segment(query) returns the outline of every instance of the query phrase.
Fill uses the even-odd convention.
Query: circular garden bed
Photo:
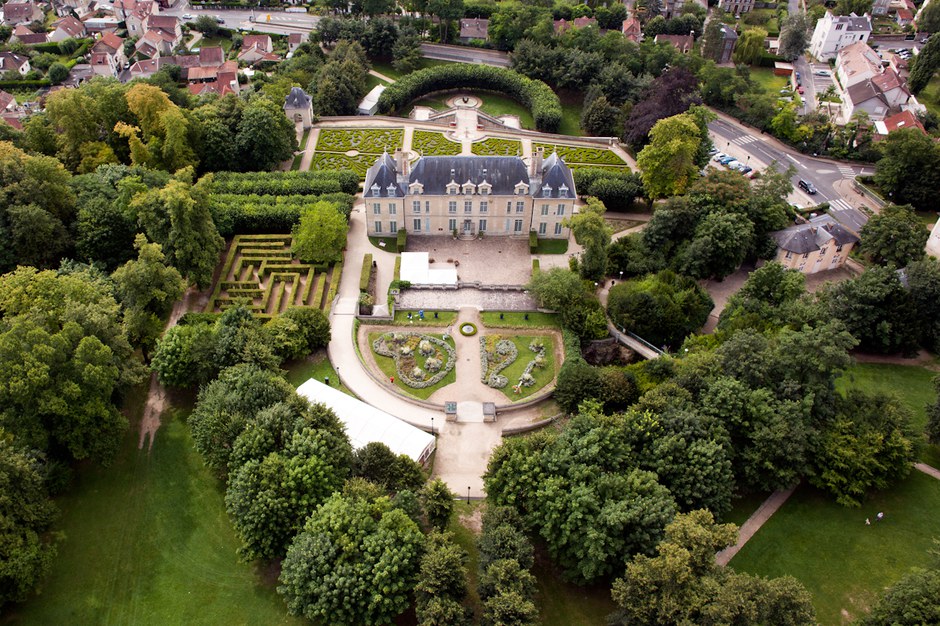
[[[477,332],[477,327],[472,323],[467,322],[460,325],[459,332],[464,336],[474,336]]]

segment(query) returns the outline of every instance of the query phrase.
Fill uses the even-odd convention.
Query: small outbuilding
[[[312,97],[299,87],[293,87],[285,100],[284,107],[285,114],[292,123],[302,123],[305,129],[310,128],[313,122]]]
[[[359,449],[372,442],[384,443],[395,455],[404,454],[419,463],[424,464],[436,448],[436,440],[434,436],[384,411],[344,393],[338,389],[314,379],[310,379],[297,388],[297,393],[312,403],[321,403],[332,409],[343,424],[353,449]]]

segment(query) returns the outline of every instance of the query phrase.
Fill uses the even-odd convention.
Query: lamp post
[[[470,494],[471,488],[469,485],[468,488],[467,503],[469,506],[470,502]]]
[[[431,434],[434,435],[434,418],[432,415],[431,420]]]
[[[624,273],[622,269],[620,272],[619,270],[619,276],[622,283],[623,272]]]

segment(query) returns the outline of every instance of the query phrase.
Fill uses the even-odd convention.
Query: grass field
[[[917,95],[918,101],[924,105],[930,111],[936,115],[940,115],[940,74],[936,74],[929,82],[927,86]]]
[[[884,588],[893,584],[913,566],[923,566],[929,561],[927,552],[938,533],[937,518],[940,513],[940,481],[913,470],[909,477],[890,490],[873,495],[859,508],[847,508],[836,504],[830,496],[808,486],[801,486],[791,498],[744,547],[729,564],[737,570],[765,576],[792,575],[804,583],[812,594],[820,623],[827,625],[837,625],[858,617],[872,606]],[[881,510],[886,515],[882,521],[875,521],[875,516]],[[865,525],[865,518],[873,519],[870,526]]]
[[[598,626],[606,623],[607,616],[614,611],[616,607],[611,598],[609,584],[602,584],[586,587],[581,587],[565,581],[560,570],[555,567],[543,550],[537,547],[535,564],[532,572],[537,577],[538,591],[538,602],[541,614],[541,625],[546,626]]]
[[[740,527],[760,506],[770,494],[768,493],[759,493],[755,494],[749,494],[733,500],[731,509],[720,520],[724,523],[732,523]]]
[[[425,319],[421,320],[418,315],[418,310],[401,309],[395,311],[394,322],[397,325],[406,325],[424,327],[446,327],[452,325],[458,316],[456,311],[443,311],[425,310]],[[408,317],[409,312],[413,316],[409,321]],[[438,318],[434,317],[437,312]]]
[[[555,239],[539,238],[537,244],[536,254],[563,254],[567,253],[568,245],[568,239]]]
[[[176,409],[165,413],[151,452],[137,450],[137,427],[146,388],[142,386],[129,401],[132,425],[112,466],[105,468],[88,465],[79,469],[68,495],[57,499],[63,514],[55,529],[65,534],[40,594],[22,605],[5,610],[3,624],[47,625],[52,624],[300,624],[304,622],[289,617],[281,600],[253,566],[240,562],[235,552],[239,544],[225,511],[220,483],[209,474],[195,450],[185,422],[186,411]]]
[[[515,344],[519,354],[512,363],[500,372],[509,382],[506,386],[500,389],[508,399],[514,402],[520,401],[539,392],[554,379],[555,373],[554,343],[555,338],[551,336],[519,336],[503,337],[509,339]],[[545,346],[544,353],[545,365],[541,368],[536,367],[532,369],[531,373],[535,381],[532,386],[521,386],[518,393],[512,388],[518,383],[528,363],[536,357],[536,353],[529,349],[529,344],[537,338],[542,340]]]
[[[288,362],[281,366],[287,373],[285,378],[296,388],[312,377],[322,383],[329,376],[331,386],[339,389],[348,395],[353,395],[344,384],[337,385],[339,378],[327,355],[326,350],[323,349],[305,359]]]
[[[931,381],[938,374],[923,367],[886,364],[863,363],[854,366],[848,370],[844,376],[837,381],[837,388],[844,390],[855,388],[867,391],[892,392],[899,396],[904,403],[912,410],[914,416],[913,425],[917,432],[923,432],[926,422],[926,405],[934,402],[936,398]],[[940,467],[940,446],[929,446],[925,445],[920,455],[921,460],[935,467]]]
[[[751,79],[756,83],[761,86],[764,91],[769,94],[777,94],[782,89],[788,87],[787,77],[774,75],[772,68],[766,68],[750,67],[749,71]]]
[[[560,96],[562,107],[562,119],[558,131],[559,134],[574,136],[583,136],[580,126],[580,119],[583,107],[583,98],[581,94],[562,93]]]
[[[466,551],[468,558],[465,564],[467,571],[467,588],[468,594],[464,604],[472,609],[474,618],[471,623],[480,624],[482,613],[482,607],[477,590],[479,578],[479,555],[476,544],[477,535],[460,521],[460,517],[470,517],[483,506],[483,501],[472,501],[468,504],[465,500],[456,500],[454,510],[446,530],[453,533],[455,542]]]
[[[395,69],[391,63],[385,62],[380,62],[372,61],[371,64],[373,70],[395,80],[400,79],[404,74]],[[423,69],[434,66],[451,64],[447,61],[435,60],[423,58],[419,62],[418,69]]]
[[[553,313],[505,311],[486,311],[481,313],[481,319],[484,326],[492,328],[560,328],[560,321],[557,314]],[[528,321],[524,318],[528,315]]]
[[[510,98],[491,92],[482,92],[477,94],[482,100],[481,111],[497,117],[504,115],[514,115],[518,116],[522,127],[528,129],[535,129],[534,120],[529,110],[523,105]]]

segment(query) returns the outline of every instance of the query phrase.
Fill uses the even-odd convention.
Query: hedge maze
[[[522,145],[520,141],[491,137],[484,140],[472,143],[472,153],[476,155],[495,156],[522,156]]]
[[[543,147],[546,158],[553,152],[557,152],[567,165],[574,167],[581,165],[607,165],[624,167],[628,165],[614,152],[605,148],[593,148],[571,145],[533,142],[533,151]]]
[[[342,267],[341,263],[330,266],[299,263],[291,256],[291,235],[237,235],[232,241],[217,283],[205,311],[210,312],[220,312],[238,303],[246,304],[254,314],[265,316],[278,314],[292,306],[306,306],[319,308],[327,312],[338,288]]]
[[[461,154],[462,148],[461,143],[449,140],[443,133],[420,130],[415,130],[413,136],[411,148],[423,156],[429,156],[434,155],[438,156],[457,155]]]
[[[402,146],[404,133],[403,129],[321,129],[311,164],[311,170],[325,169],[350,170],[363,179],[367,170],[384,151],[393,152]],[[350,151],[358,151],[356,155],[346,155]]]

